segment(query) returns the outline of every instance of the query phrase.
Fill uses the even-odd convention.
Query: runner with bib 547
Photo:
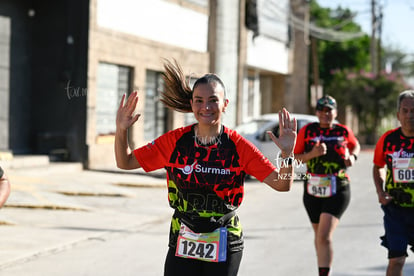
[[[306,162],[308,179],[304,181],[304,190],[303,201],[315,234],[315,243],[319,272],[319,276],[328,276],[330,270],[333,258],[332,239],[333,232],[338,224],[340,218],[348,206],[350,199],[350,180],[345,168],[353,165],[357,159],[360,149],[359,143],[350,128],[344,125],[334,123],[337,113],[337,105],[336,100],[332,97],[327,95],[321,98],[317,101],[316,112],[319,122],[308,124],[299,130],[296,146],[294,151],[296,159]]]

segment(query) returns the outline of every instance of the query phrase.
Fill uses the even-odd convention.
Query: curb
[[[87,208],[68,206],[57,205],[51,204],[29,204],[15,203],[17,204],[10,203],[6,203],[3,208],[17,208],[36,209],[56,210],[73,211],[89,211],[91,210]]]

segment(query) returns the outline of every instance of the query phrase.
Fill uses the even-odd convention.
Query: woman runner
[[[251,175],[278,191],[289,191],[293,178],[277,177],[281,174],[293,175],[292,154],[296,139],[296,120],[291,118],[288,111],[284,108],[279,114],[281,130],[278,139],[271,132],[269,135],[281,150],[282,165],[279,171],[249,142],[234,131],[223,125],[222,118],[229,101],[226,97],[225,86],[216,74],[206,74],[197,80],[191,90],[181,69],[177,63],[165,62],[165,90],[161,101],[169,108],[182,112],[193,112],[197,123],[170,131],[162,135],[149,144],[130,151],[127,139],[127,131],[138,119],[140,115],[134,115],[138,100],[138,92],[131,93],[126,102],[123,95],[117,114],[116,125],[115,154],[118,167],[126,170],[142,168],[147,172],[165,167],[167,178],[169,204],[175,211],[171,221],[168,251],[164,267],[164,276],[237,275],[243,252],[243,234],[239,219],[235,212],[242,202],[244,191],[243,185],[246,174]]]

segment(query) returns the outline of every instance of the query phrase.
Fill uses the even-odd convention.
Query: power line
[[[310,22],[308,25],[309,27],[309,35],[319,39],[336,42],[341,42],[358,38],[362,37],[366,35],[364,32],[345,32],[337,31],[331,28],[325,28],[319,27],[313,23]],[[305,31],[305,22],[301,19],[292,14],[291,13],[290,21],[290,25],[296,29],[303,31]]]
[[[282,18],[289,14],[289,18],[288,22],[290,26],[296,29],[304,32],[309,31],[309,35],[316,38],[329,41],[337,42],[341,42],[358,38],[362,37],[366,35],[364,32],[346,32],[338,31],[335,29],[342,25],[352,22],[353,16],[345,20],[341,23],[335,26],[328,28],[320,27],[313,23],[308,23],[303,19],[299,18],[292,13],[276,4],[275,2],[271,1],[266,1],[265,10],[264,16],[268,18],[274,20],[278,18]]]

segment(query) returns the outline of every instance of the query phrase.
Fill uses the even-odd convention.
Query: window
[[[116,128],[116,115],[119,104],[123,94],[125,93],[129,95],[131,87],[131,74],[132,70],[128,67],[105,63],[99,63],[98,67],[97,82],[96,112],[96,130],[98,135],[111,135],[115,134]]]
[[[248,118],[254,117],[254,108],[255,108],[254,104],[255,100],[256,80],[254,76],[249,75],[248,77],[247,96],[247,102],[248,104],[246,106],[247,109],[245,114],[246,114]]]
[[[145,91],[146,95],[145,100],[144,123],[144,140],[152,140],[165,133],[168,129],[168,111],[160,100],[160,95],[164,88],[164,82],[162,78],[162,73],[148,70],[146,73],[146,80]]]

